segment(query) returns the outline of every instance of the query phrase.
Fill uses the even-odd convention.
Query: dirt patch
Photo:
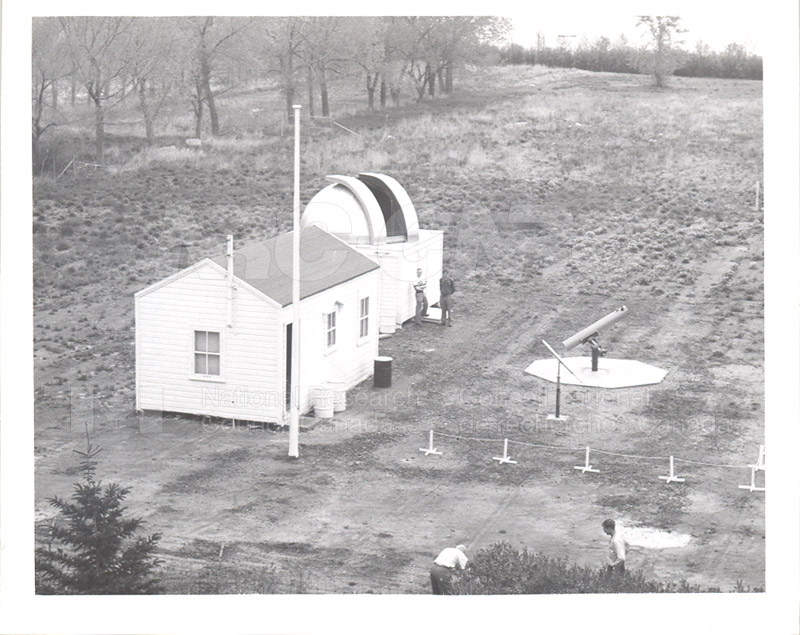
[[[675,533],[647,527],[624,528],[625,541],[631,546],[649,549],[666,549],[684,547],[688,545],[691,540],[690,534]]]

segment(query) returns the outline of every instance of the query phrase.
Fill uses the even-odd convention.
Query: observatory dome
[[[419,237],[418,219],[415,209],[407,193],[395,179],[385,175],[373,173],[361,173],[357,177],[334,175],[326,177],[332,183],[324,188],[313,197],[306,207],[301,218],[301,229],[314,224],[350,244],[361,244],[374,245],[403,242],[416,242]]]

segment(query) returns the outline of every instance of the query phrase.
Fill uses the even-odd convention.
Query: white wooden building
[[[307,205],[301,217],[301,227],[317,226],[338,237],[380,264],[380,310],[379,323],[381,333],[393,333],[397,327],[414,316],[416,304],[413,289],[417,268],[421,268],[427,283],[429,304],[438,303],[438,283],[441,277],[443,254],[443,231],[420,229],[415,207],[403,187],[394,179],[385,175],[373,173],[362,173],[357,177],[333,175],[327,177],[332,183],[316,194]]]
[[[203,260],[135,294],[136,408],[262,422],[288,423],[293,328],[292,287],[292,232],[233,251],[229,241],[229,255]],[[301,230],[300,375],[300,412],[310,411],[316,389],[335,381],[345,391],[372,375],[374,358],[378,355],[378,310],[381,273],[377,262],[335,236],[312,226]]]

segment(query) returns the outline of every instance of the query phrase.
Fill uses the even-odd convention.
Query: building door
[[[292,387],[291,383],[292,379],[292,349],[293,345],[292,338],[292,323],[286,325],[285,346],[286,354],[285,367],[285,406],[288,411],[291,407],[291,393]]]

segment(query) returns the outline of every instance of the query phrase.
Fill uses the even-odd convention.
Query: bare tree
[[[681,64],[683,60],[683,53],[676,47],[681,41],[676,39],[679,34],[687,32],[680,26],[680,16],[638,16],[637,26],[644,26],[647,30],[648,43],[646,44],[638,65],[640,69],[652,75],[656,86],[660,88],[664,87],[668,78]]]
[[[421,101],[426,93],[431,97],[435,96],[437,81],[442,92],[449,93],[453,91],[453,73],[456,65],[469,61],[478,61],[483,51],[483,45],[500,39],[510,30],[510,22],[503,18],[475,16],[420,16],[402,18],[396,28],[392,28],[391,37],[393,48],[401,52],[406,62],[406,72],[413,82],[417,92],[417,101]]]
[[[368,99],[368,107],[370,111],[375,111],[375,92],[380,82],[382,86],[385,85],[385,78],[390,69],[387,53],[386,39],[387,22],[381,17],[360,17],[351,19],[350,55],[353,61],[365,74],[365,82]],[[385,91],[380,105],[385,106]]]
[[[382,107],[386,107],[386,95],[388,91],[394,106],[399,106],[401,93],[408,66],[408,58],[404,52],[406,45],[405,41],[409,36],[409,31],[403,27],[404,18],[398,17],[387,17],[385,27],[384,59],[381,82],[381,94],[380,99]]]
[[[302,51],[305,63],[309,69],[309,91],[313,90],[313,82],[319,87],[322,110],[322,116],[326,117],[330,115],[329,91],[329,76],[343,74],[352,57],[354,43],[359,37],[358,19],[339,16],[313,16],[308,19],[308,25],[305,30]],[[310,107],[313,115],[313,99]]]
[[[281,90],[284,94],[287,116],[291,122],[293,115],[293,106],[295,102],[295,95],[298,84],[298,74],[303,68],[302,63],[302,53],[303,47],[306,42],[305,34],[308,27],[308,19],[301,17],[274,17],[257,20],[255,28],[254,42],[261,52],[261,59],[266,64],[266,74],[277,74]]]
[[[542,31],[538,31],[536,37],[536,45],[534,55],[534,64],[537,65],[540,63],[540,57],[543,51],[546,47],[546,42],[545,35]]]
[[[607,67],[607,61],[611,43],[609,38],[602,36],[593,41],[592,48],[593,52],[596,58],[595,65],[600,72],[604,72]]]
[[[130,37],[134,18],[126,17],[78,17],[59,17],[65,38],[65,42],[71,62],[80,81],[86,89],[88,98],[94,107],[96,160],[101,163],[104,159],[105,137],[105,112],[107,105],[123,99],[128,86],[131,62],[125,52],[128,48],[127,43]]]
[[[184,18],[183,26],[187,29],[188,44],[192,53],[192,63],[190,69],[190,83],[196,122],[196,133],[199,138],[204,104],[208,108],[212,137],[220,134],[219,116],[216,103],[216,97],[232,88],[235,82],[222,72],[231,58],[239,55],[244,33],[251,23],[249,18],[217,17],[209,17],[192,17]]]
[[[134,26],[130,54],[132,61],[131,75],[133,86],[142,115],[148,145],[153,145],[155,141],[154,125],[163,105],[170,94],[173,83],[172,79],[178,65],[173,54],[175,50],[175,27],[174,20],[170,18],[137,18]]]
[[[436,27],[433,33],[433,48],[436,72],[441,91],[448,94],[453,91],[453,73],[456,65],[469,61],[478,63],[483,53],[483,45],[501,41],[511,29],[509,19],[487,16],[444,16],[436,19]]]
[[[390,47],[395,51],[399,52],[403,59],[405,72],[412,81],[416,90],[418,103],[424,98],[430,80],[431,66],[431,34],[435,27],[435,18],[428,16],[410,16],[401,18],[392,24],[390,32]]]
[[[32,26],[32,133],[34,170],[40,170],[44,160],[41,154],[40,138],[48,129],[59,124],[56,118],[58,87],[59,80],[70,77],[73,73],[73,69],[60,23],[56,18],[34,18]],[[46,97],[48,89],[53,94],[52,100],[49,104]]]

